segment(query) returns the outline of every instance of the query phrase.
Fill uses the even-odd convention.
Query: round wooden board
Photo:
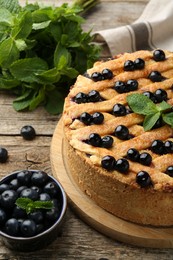
[[[112,238],[129,244],[143,247],[164,248],[173,248],[173,228],[162,228],[148,227],[140,225],[125,221],[110,214],[103,209],[96,205],[87,195],[82,192],[74,181],[71,175],[66,158],[63,142],[63,138],[62,119],[61,119],[58,124],[55,130],[52,140],[51,145],[50,157],[52,169],[53,176],[58,179],[64,188],[68,197],[69,201],[73,208],[81,219],[100,232]]]

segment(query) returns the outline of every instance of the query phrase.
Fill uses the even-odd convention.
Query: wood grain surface
[[[0,239],[0,260],[48,260],[46,259],[54,260],[58,259],[63,260],[85,260],[89,259],[96,260],[111,260],[118,259],[122,260],[126,259],[131,260],[137,259],[142,260],[162,260],[173,259],[173,249],[165,249],[141,248],[129,245],[107,237],[101,234],[86,224],[68,207],[66,221],[61,236],[53,243],[48,247],[40,251],[34,252],[22,253],[11,251],[4,247]],[[49,155],[52,136],[60,116],[50,116],[42,107],[32,112],[15,112],[12,107],[13,97],[0,92],[0,146],[7,147],[9,154],[9,159],[7,163],[0,165],[0,177],[4,176],[12,171],[20,169],[41,169],[46,171],[50,174],[52,174]],[[86,22],[83,29],[88,29],[92,27],[94,31],[118,26],[128,24],[132,22],[139,17],[149,0],[111,0],[101,1],[100,5],[93,10],[86,18]],[[37,133],[37,138],[33,141],[26,141],[21,138],[20,133],[21,126],[31,124],[35,129]],[[37,0],[39,3],[56,4],[60,4],[65,1],[56,0],[52,1]],[[19,1],[24,4],[26,1]],[[66,1],[69,3],[72,1]]]

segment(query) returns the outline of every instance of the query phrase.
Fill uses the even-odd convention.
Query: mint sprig
[[[53,206],[53,202],[51,201],[33,201],[32,199],[26,198],[24,198],[22,197],[17,199],[15,204],[19,207],[27,211],[25,212],[28,214],[38,209],[44,209],[51,210]]]
[[[72,5],[65,3],[59,6],[42,6],[36,3],[32,4],[27,3],[24,7],[20,6],[19,0],[0,0],[0,90],[15,94],[16,98],[13,102],[13,107],[16,111],[27,110],[31,111],[42,104],[50,114],[57,114],[62,112],[65,97],[68,93],[70,88],[74,83],[78,75],[83,73],[92,66],[95,61],[98,60],[100,53],[100,47],[93,42],[93,37],[90,30],[85,32],[82,26],[85,21],[85,17],[82,17],[83,13],[98,3],[98,0],[75,0]]]
[[[173,116],[172,107],[171,105],[164,101],[158,104],[156,104],[146,96],[142,94],[136,93],[128,96],[127,97],[127,101],[129,106],[132,110],[134,112],[145,116],[143,124],[144,130],[147,131],[151,129],[155,124],[159,118],[163,118],[162,119],[164,122],[172,127],[173,127]]]

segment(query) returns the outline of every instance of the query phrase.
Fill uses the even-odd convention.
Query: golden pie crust
[[[111,70],[114,75],[112,79],[107,79],[95,82],[91,78],[81,75],[79,75],[74,85],[71,89],[65,101],[63,116],[65,149],[68,159],[68,163],[72,174],[76,182],[83,191],[102,208],[115,215],[128,221],[140,224],[158,226],[169,226],[173,225],[173,178],[166,174],[165,171],[168,166],[173,166],[173,153],[160,155],[152,152],[150,148],[153,141],[158,139],[164,142],[168,140],[173,141],[173,128],[166,124],[156,129],[145,131],[142,125],[144,118],[141,114],[130,113],[124,116],[117,117],[111,113],[113,107],[117,102],[127,106],[127,95],[134,93],[142,93],[146,91],[154,92],[158,89],[162,89],[166,90],[169,104],[173,105],[173,52],[165,51],[166,60],[155,62],[153,58],[153,51],[147,51],[143,50],[132,53],[125,53],[107,61],[99,61],[95,63],[93,67],[86,72],[90,75],[94,72],[101,72],[105,69]],[[134,148],[141,152],[148,152],[152,157],[152,162],[150,166],[146,166],[139,163],[128,160],[129,164],[129,171],[125,174],[119,172],[115,170],[111,171],[106,170],[101,165],[102,158],[107,155],[113,156],[116,160],[125,157],[129,148]],[[109,148],[95,147],[85,142],[91,133],[97,133],[102,137],[106,135],[111,135],[114,140],[113,147]],[[80,92],[87,93],[92,90],[97,90],[105,101],[84,103],[78,104],[74,102],[74,97]],[[138,82],[138,89],[132,92],[124,93],[118,93],[113,87],[116,81],[126,81],[130,79],[136,79]],[[104,122],[100,125],[92,124],[87,126],[79,120],[80,115],[85,112],[92,114],[99,111],[104,114]],[[141,57],[145,62],[145,66],[142,70],[124,71],[124,62],[128,60],[134,60]],[[125,125],[134,137],[128,140],[121,140],[112,135],[117,125]],[[145,171],[149,173],[153,184],[145,188],[136,183],[136,176],[139,171]],[[159,71],[166,80],[159,82],[152,82],[147,76],[153,71]]]

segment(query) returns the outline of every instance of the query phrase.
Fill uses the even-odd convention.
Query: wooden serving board
[[[69,170],[63,143],[63,137],[62,120],[60,120],[54,132],[53,139],[52,137],[50,156],[52,170],[54,177],[58,179],[64,188],[68,197],[69,202],[80,218],[84,220],[88,224],[94,228],[98,231],[112,238],[129,244],[138,246],[142,247],[165,248],[173,248],[173,227],[169,228],[163,228],[149,227],[136,224],[126,221],[114,216],[98,206],[85,194],[83,193],[74,181]]]

